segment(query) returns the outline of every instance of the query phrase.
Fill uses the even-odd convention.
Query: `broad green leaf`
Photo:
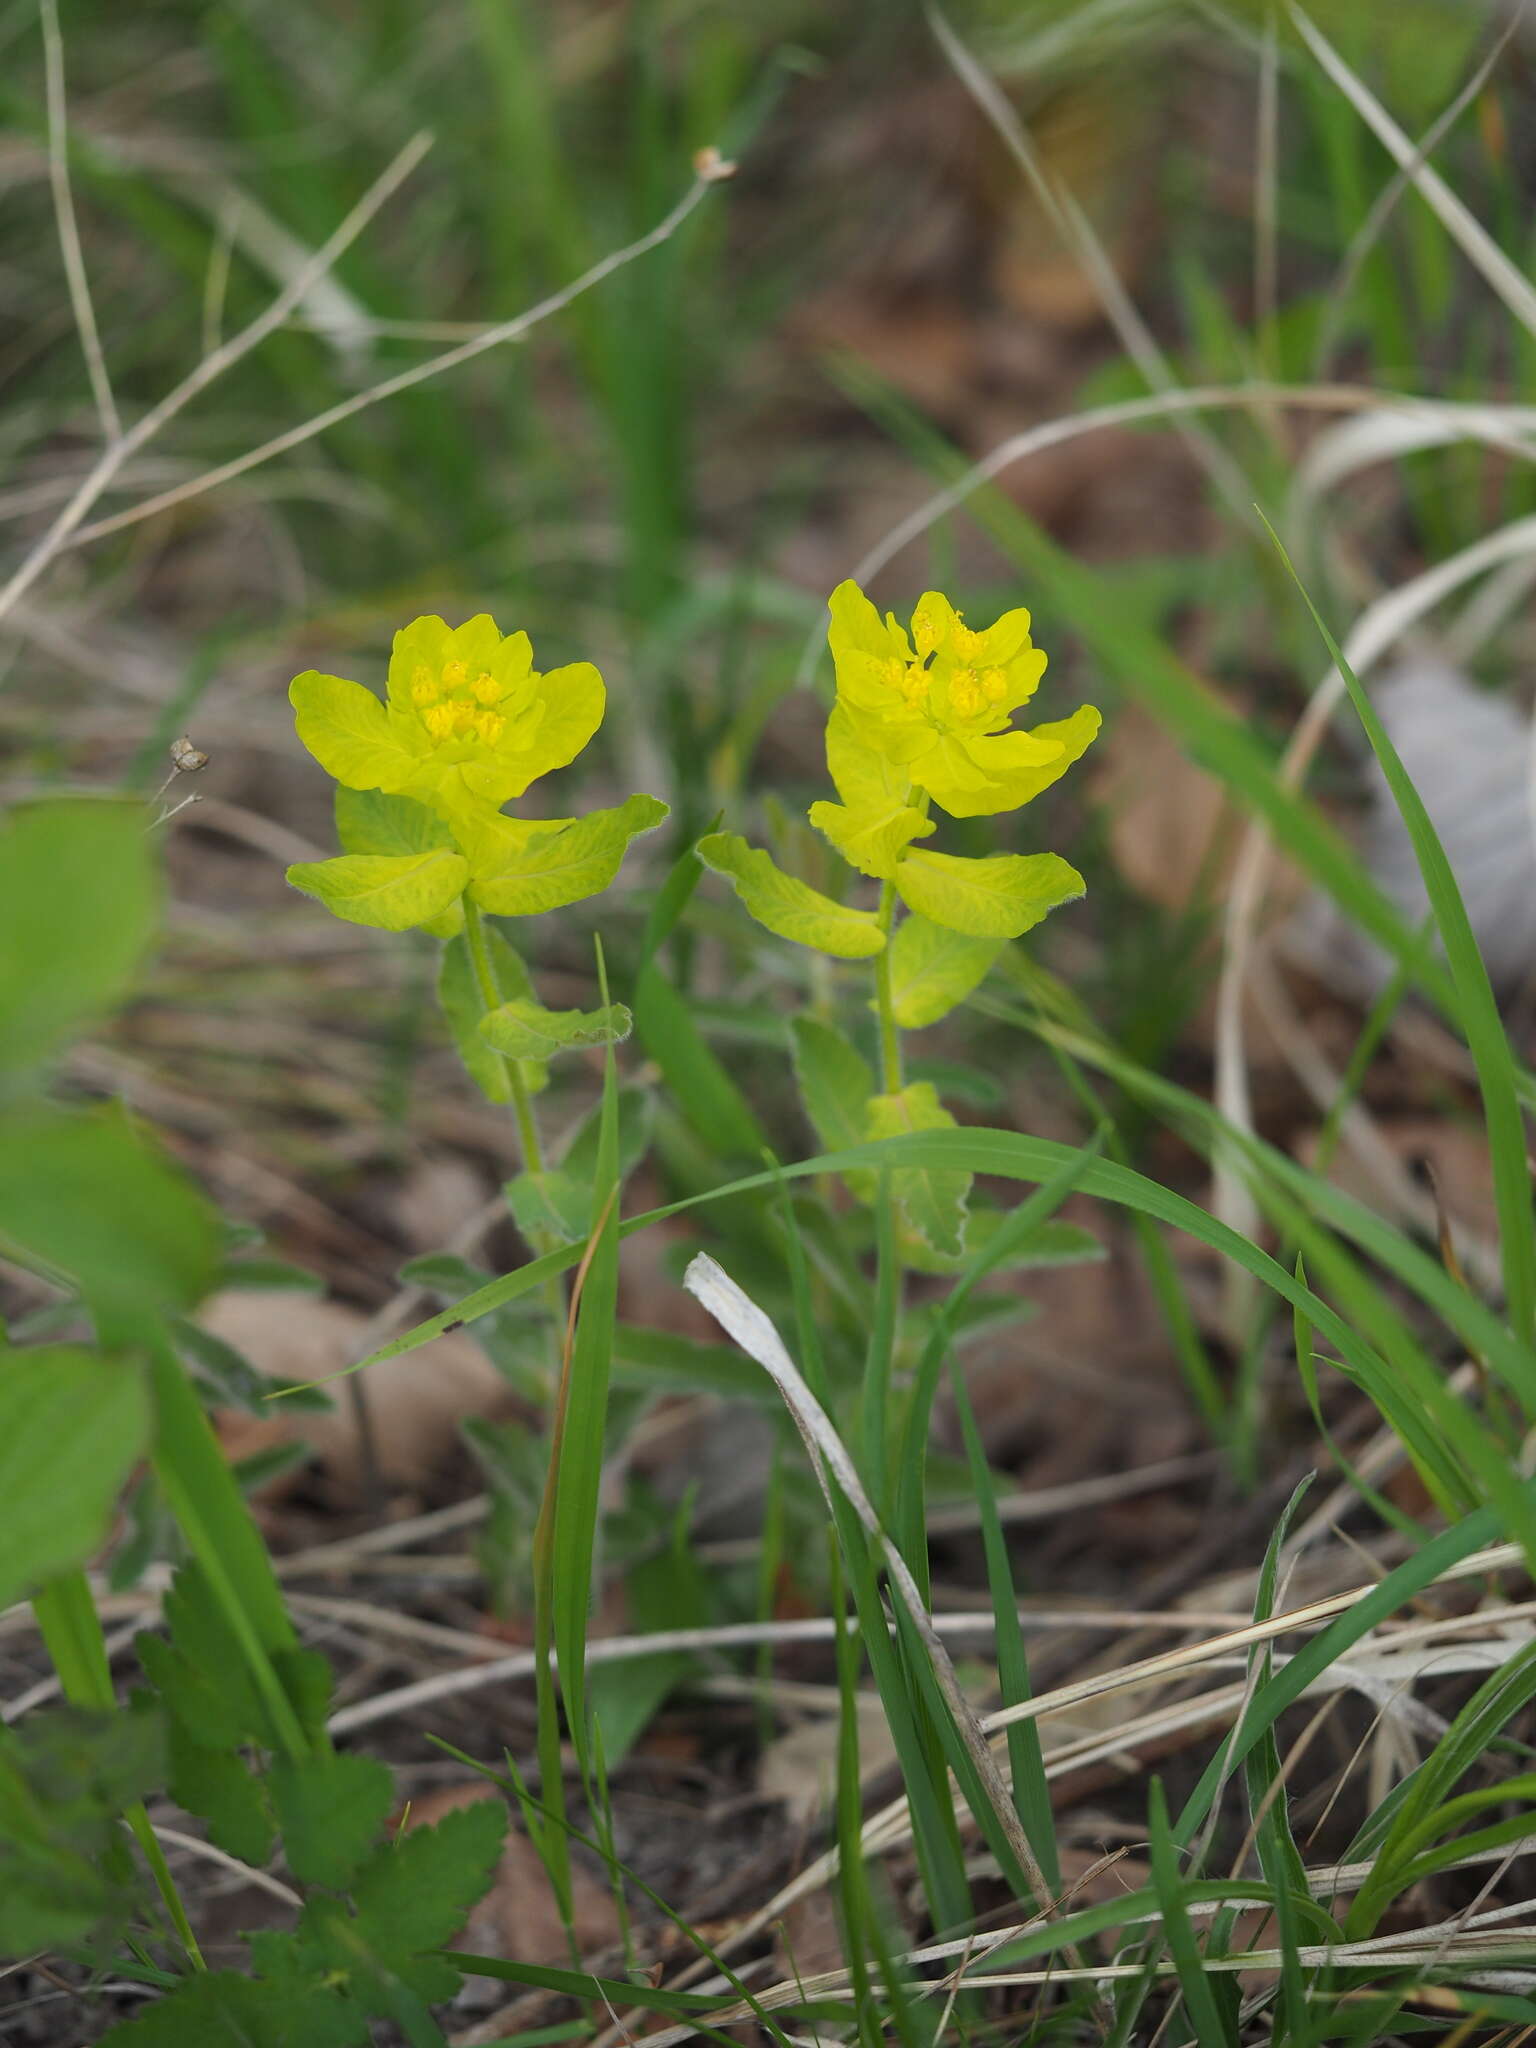
[[[480,1036],[479,1025],[485,1011],[467,942],[461,935],[449,940],[441,957],[437,995],[464,1066],[483,1094],[492,1102],[505,1103],[511,1099],[511,1087],[502,1061]],[[485,934],[492,976],[499,1001],[532,995],[532,984],[523,961],[499,931],[487,926]],[[525,1061],[522,1075],[530,1093],[538,1092],[548,1079],[541,1065]]]
[[[895,885],[908,907],[928,920],[956,932],[997,939],[1016,938],[1040,922],[1053,909],[1084,894],[1083,878],[1057,854],[1007,855],[968,859],[915,849],[908,852],[896,868]]]
[[[867,1135],[868,1106],[875,1092],[875,1078],[868,1063],[844,1034],[808,1017],[796,1017],[791,1026],[795,1068],[802,1105],[822,1147],[830,1152],[863,1142]],[[844,1176],[856,1199],[868,1203],[874,1199],[877,1176],[867,1170]]]
[[[216,1269],[218,1234],[215,1215],[194,1187],[115,1110],[85,1113],[35,1107],[0,1118],[0,1237],[76,1284],[96,1311],[116,1314],[191,1308],[209,1291]]]
[[[948,928],[917,914],[902,920],[892,937],[890,970],[895,1021],[904,1029],[918,1029],[937,1023],[979,986],[997,957],[1003,942],[999,939],[981,938]]]
[[[857,805],[836,804],[823,800],[812,804],[808,813],[811,823],[853,867],[869,877],[888,878],[893,875],[902,852],[917,838],[928,836],[936,829],[935,822],[914,806],[891,798]]]
[[[395,857],[453,848],[454,841],[448,825],[427,806],[411,798],[372,789],[358,790],[339,785],[334,794],[334,814],[337,837],[346,855]]]
[[[734,834],[712,833],[698,842],[697,853],[705,865],[728,879],[750,915],[775,934],[841,959],[868,958],[881,951],[886,943],[874,913],[848,909],[779,870],[769,855]]]
[[[106,1014],[125,994],[158,922],[160,889],[146,812],[137,804],[95,799],[67,799],[18,805],[0,825],[0,1072],[34,1066],[94,1020]]]
[[[933,1167],[897,1167],[891,1173],[892,1193],[905,1222],[936,1252],[955,1255],[965,1250],[966,1203],[973,1178],[969,1172]],[[944,1109],[931,1082],[913,1082],[896,1094],[875,1095],[868,1103],[866,1137],[876,1139],[956,1128],[955,1119]]]
[[[327,1751],[299,1761],[274,1763],[268,1781],[289,1868],[301,1883],[343,1888],[376,1844],[394,1802],[393,1776],[384,1764],[360,1754]]]
[[[593,896],[607,887],[617,874],[631,839],[658,826],[670,808],[654,796],[636,794],[617,807],[570,821],[534,824],[489,813],[463,825],[462,836],[472,869],[472,896],[489,911],[502,915],[535,915]]]
[[[549,1011],[530,998],[519,997],[505,1003],[482,1018],[479,1028],[483,1038],[492,1048],[511,1058],[546,1060],[562,1052],[622,1042],[630,1033],[633,1018],[624,1006],[615,1003],[591,1012]]]
[[[132,1365],[72,1347],[52,1347],[0,1353],[0,1609],[52,1577],[84,1565],[106,1538],[118,1494],[147,1445],[151,1422],[150,1404],[139,1373]]]
[[[345,855],[325,862],[295,864],[286,870],[289,884],[315,898],[338,919],[397,932],[442,919],[462,895],[469,875],[468,862],[457,852],[446,848],[402,856]]]

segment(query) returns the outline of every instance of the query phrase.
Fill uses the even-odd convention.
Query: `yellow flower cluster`
[[[828,734],[829,764],[845,805],[856,811],[866,799],[872,770],[856,758],[860,749],[896,773],[881,776],[890,797],[920,806],[925,796],[955,817],[986,815],[1015,809],[1043,791],[1080,757],[1099,729],[1099,712],[1084,706],[1068,719],[1027,731],[1012,727],[1012,714],[1035,694],[1048,659],[1031,641],[1029,611],[1011,610],[983,631],[970,628],[942,593],[924,593],[905,630],[890,613],[882,616],[855,583],[845,580],[830,597],[830,644],[836,671],[838,700]]]

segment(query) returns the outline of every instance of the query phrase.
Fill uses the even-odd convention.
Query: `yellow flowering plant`
[[[601,675],[589,661],[539,673],[526,632],[503,634],[489,615],[481,613],[454,629],[438,616],[420,617],[395,635],[384,700],[358,682],[310,670],[293,679],[290,691],[299,739],[339,785],[334,802],[340,857],[290,866],[287,880],[344,920],[394,931],[420,928],[445,942],[438,993],[466,1066],[488,1097],[517,1107],[527,1168],[541,1171],[542,1157],[527,1098],[542,1084],[546,1059],[564,1050],[612,1041],[628,1034],[630,1015],[618,1004],[591,1013],[547,1011],[536,1002],[526,968],[503,935],[485,927],[484,916],[532,916],[597,895],[613,881],[632,838],[659,825],[669,807],[655,796],[635,795],[613,808],[556,820],[509,817],[501,807],[580,754],[601,725],[606,701]]]
[[[826,762],[839,800],[813,803],[808,819],[855,871],[882,884],[875,908],[857,908],[817,891],[733,833],[708,834],[697,847],[704,864],[728,879],[750,914],[770,931],[836,958],[874,960],[880,1048],[880,1088],[860,1054],[819,1025],[801,1020],[795,1035],[802,1090],[817,1130],[828,1145],[953,1124],[930,1082],[904,1083],[899,1031],[935,1024],[980,984],[1003,946],[1085,891],[1081,875],[1054,852],[963,858],[918,845],[937,831],[934,807],[960,819],[1016,811],[1053,784],[1082,756],[1100,728],[1100,713],[1087,705],[1060,721],[1027,729],[1012,725],[1013,714],[1035,694],[1048,658],[1031,640],[1029,611],[1012,609],[985,629],[972,628],[942,593],[925,592],[905,628],[888,612],[883,618],[856,583],[845,580],[828,601],[837,698],[826,727]],[[936,1255],[954,1257],[964,1249],[968,1175],[900,1171],[894,1189],[908,1228]],[[868,1200],[873,1179],[860,1175],[852,1186]]]

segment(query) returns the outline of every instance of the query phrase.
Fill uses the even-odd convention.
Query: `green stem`
[[[519,1060],[498,1054],[507,1077],[518,1128],[525,1170],[536,1173],[544,1170],[543,1150],[531,1102]],[[487,944],[483,919],[478,907],[467,894],[462,898],[467,942],[481,1000],[487,1014],[500,1007],[502,999],[497,987]]]
[[[879,905],[879,929],[888,942],[875,958],[877,1006],[879,1026],[882,1089],[885,1094],[898,1094],[903,1086],[900,1038],[895,1018],[891,973],[891,949],[889,943],[894,924],[897,898],[894,881],[886,880],[883,885]]]
[[[33,1609],[65,1697],[75,1705],[103,1712],[118,1711],[99,1615],[83,1571],[61,1575],[39,1590],[32,1600]],[[146,1860],[177,1937],[194,1971],[207,1968],[163,1850],[142,1801],[125,1808],[124,1817]]]

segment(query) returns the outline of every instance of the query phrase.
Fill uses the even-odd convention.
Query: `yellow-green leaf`
[[[289,884],[314,897],[340,919],[397,932],[443,917],[462,894],[469,875],[468,863],[456,851],[441,849],[407,856],[346,855],[326,862],[297,864],[286,870]]]
[[[515,998],[487,1014],[480,1023],[480,1034],[492,1048],[511,1058],[545,1060],[561,1052],[617,1043],[627,1038],[633,1026],[630,1012],[623,1005],[613,1004],[589,1013],[574,1010],[561,1012],[549,1011],[530,998]]]
[[[341,785],[334,794],[334,815],[338,839],[345,854],[376,856],[400,856],[453,847],[453,840],[448,825],[424,804],[408,797],[375,790],[357,790]]]
[[[900,854],[917,838],[931,834],[936,825],[916,807],[890,800],[857,807],[819,801],[810,806],[809,820],[850,864],[864,874],[881,879],[893,876]]]
[[[867,1138],[867,1108],[876,1086],[871,1068],[845,1034],[809,1017],[797,1017],[792,1024],[794,1066],[803,1106],[823,1151],[832,1152],[857,1146]],[[858,1201],[873,1201],[877,1176],[868,1169],[859,1169],[843,1177]]]
[[[1003,855],[971,860],[916,849],[909,851],[896,869],[896,887],[909,908],[937,925],[977,937],[1016,938],[1040,922],[1053,909],[1084,894],[1082,876],[1056,854]]]
[[[465,1068],[486,1098],[502,1104],[512,1099],[512,1085],[505,1065],[480,1035],[479,1024],[486,1011],[466,939],[458,934],[443,948],[438,979],[438,999]],[[485,933],[487,957],[498,1003],[532,994],[531,982],[524,963],[500,932],[488,926]],[[540,1091],[548,1078],[541,1064],[522,1062],[522,1078],[529,1093]]]
[[[406,787],[420,762],[399,742],[383,703],[367,689],[355,682],[310,670],[293,679],[289,695],[296,714],[296,728],[301,742],[335,779],[353,788],[396,790]]]
[[[869,876],[889,879],[903,850],[916,838],[928,836],[936,827],[911,800],[911,781],[906,771],[860,740],[844,705],[837,705],[830,716],[826,734],[827,761],[841,804],[819,802],[811,807],[810,820],[851,864]]]
[[[1003,943],[1001,939],[979,938],[941,926],[915,914],[902,921],[892,938],[890,969],[894,1016],[899,1027],[910,1029],[924,1028],[939,1021],[978,987],[994,963]]]
[[[700,840],[696,852],[707,867],[727,878],[751,916],[775,934],[839,958],[867,958],[883,950],[885,939],[874,913],[848,909],[780,870],[765,851],[751,848],[738,834],[713,833]]]
[[[631,839],[657,826],[668,814],[668,805],[649,795],[633,795],[618,807],[553,824],[506,818],[492,812],[462,823],[459,836],[471,862],[471,895],[488,910],[499,915],[535,915],[601,893],[615,878]]]
[[[896,1168],[891,1173],[892,1193],[903,1218],[937,1253],[959,1254],[965,1243],[966,1204],[973,1176],[962,1169]],[[913,1082],[897,1093],[873,1096],[867,1107],[867,1134],[872,1139],[955,1127],[955,1120],[941,1104],[932,1082]]]

